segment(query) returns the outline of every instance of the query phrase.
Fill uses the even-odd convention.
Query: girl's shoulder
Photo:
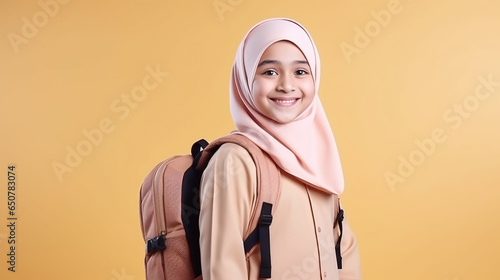
[[[220,147],[216,153],[227,155],[232,155],[242,157],[250,157],[250,155],[246,149],[240,145],[233,143],[225,143],[220,146]]]
[[[214,154],[210,160],[209,165],[214,164],[225,169],[230,168],[236,168],[239,166],[244,166],[247,168],[255,169],[255,165],[249,152],[243,147],[237,144],[233,143],[224,143]]]

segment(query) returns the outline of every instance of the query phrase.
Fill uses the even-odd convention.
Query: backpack
[[[261,263],[260,268],[260,278],[271,278],[271,262],[269,232],[269,227],[272,221],[273,207],[279,199],[280,189],[279,179],[280,175],[279,169],[267,154],[245,136],[236,134],[231,134],[220,138],[210,143],[202,139],[193,144],[190,155],[174,156],[163,161],[150,171],[142,183],[140,193],[140,208],[141,228],[146,247],[145,263],[146,279],[151,280],[169,279],[182,280],[201,279],[201,263],[199,241],[199,226],[198,222],[200,209],[199,196],[201,176],[210,159],[222,144],[227,143],[237,144],[245,148],[251,156],[256,166],[257,174],[257,200],[256,207],[252,210],[251,218],[244,239],[244,246],[247,257],[255,251],[256,245],[260,244]]]

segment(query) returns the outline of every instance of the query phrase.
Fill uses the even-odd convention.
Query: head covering
[[[338,152],[333,134],[327,118],[318,96],[318,91],[320,76],[320,61],[316,47],[310,35],[304,27],[294,20],[282,18],[276,18],[263,21],[254,26],[243,39],[237,51],[230,82],[230,108],[233,119],[238,131],[233,132],[245,135],[271,156],[271,157],[281,169],[309,185],[328,193],[340,194],[344,188],[344,179]],[[278,123],[264,116],[256,107],[252,93],[253,82],[259,61],[264,51],[272,44],[283,40],[290,41],[296,45],[303,53],[309,64],[315,84],[315,96],[309,107],[294,120],[285,124]]]

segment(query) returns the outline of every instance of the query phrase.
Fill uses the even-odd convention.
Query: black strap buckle
[[[153,253],[151,252],[161,251],[166,249],[165,237],[164,235],[160,235],[147,241],[147,253]]]
[[[343,209],[339,209],[339,211],[337,215],[337,222],[340,223],[344,220],[344,211]]]
[[[270,226],[272,223],[273,217],[272,215],[262,214],[260,218],[259,224],[263,225],[264,226]]]
[[[343,225],[342,223],[344,219],[344,210],[339,206],[339,211],[337,214],[337,220],[336,218],[339,228],[340,232],[339,237],[335,246],[336,255],[337,261],[337,267],[338,269],[342,269],[342,265],[341,246],[341,242],[343,234]]]

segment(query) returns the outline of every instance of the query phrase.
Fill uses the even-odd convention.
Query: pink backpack
[[[190,155],[174,156],[161,162],[147,175],[142,184],[140,194],[141,227],[146,247],[145,263],[146,279],[151,280],[161,280],[165,279],[184,280],[202,279],[199,242],[199,191],[201,175],[212,156],[223,143],[235,143],[245,148],[251,156],[256,166],[257,172],[257,200],[256,207],[252,211],[252,216],[243,240],[247,257],[255,251],[256,245],[260,244],[261,261],[260,278],[271,278],[271,263],[269,233],[269,227],[272,221],[273,206],[279,200],[280,188],[279,181],[280,173],[274,162],[257,146],[246,137],[236,134],[232,134],[220,138],[208,144],[204,139],[193,144]]]

